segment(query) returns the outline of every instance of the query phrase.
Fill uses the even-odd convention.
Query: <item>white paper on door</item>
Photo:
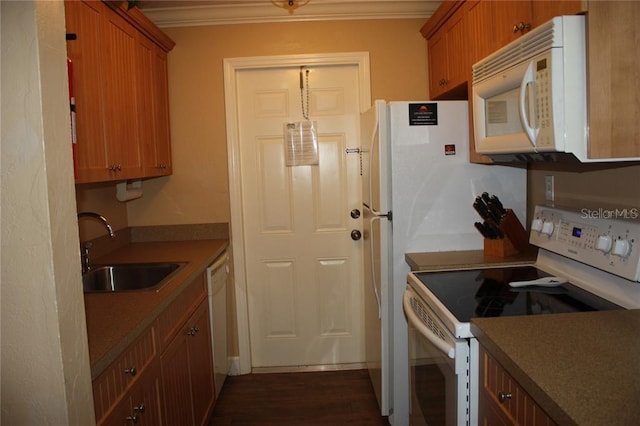
[[[319,161],[317,131],[317,125],[316,121],[308,121],[284,123],[285,145],[285,166],[312,165],[317,165]]]

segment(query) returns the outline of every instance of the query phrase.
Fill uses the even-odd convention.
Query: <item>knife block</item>
[[[485,255],[497,257],[508,257],[528,250],[530,246],[528,241],[529,237],[527,232],[515,214],[511,209],[506,209],[506,213],[501,222],[496,224],[504,236],[502,239],[484,239],[484,251]]]

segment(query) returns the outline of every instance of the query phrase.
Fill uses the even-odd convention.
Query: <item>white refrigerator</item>
[[[389,415],[390,423],[397,426],[409,425],[409,385],[407,324],[401,303],[409,267],[405,261],[405,253],[483,249],[483,239],[473,224],[481,220],[472,206],[476,196],[486,192],[499,197],[505,208],[512,208],[522,223],[526,223],[526,169],[517,167],[473,164],[469,163],[469,132],[468,105],[466,101],[387,102],[379,100],[361,116],[361,138],[365,264],[365,337],[367,364],[382,414]]]

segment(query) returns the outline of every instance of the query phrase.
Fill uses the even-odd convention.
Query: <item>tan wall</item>
[[[9,2],[0,2],[2,53],[1,63],[2,84],[2,163],[0,179],[2,183],[1,262],[2,298],[0,311],[2,327],[1,354],[1,422],[6,425],[86,425],[95,424],[79,256],[70,137],[68,93],[64,31],[64,9],[62,1],[39,1]]]
[[[555,183],[555,205],[564,206],[579,209],[585,208],[592,209],[613,207],[624,208],[640,208],[640,165],[628,166],[623,163],[614,168],[609,166],[581,164],[575,165],[544,163],[534,163],[529,166],[528,175],[528,184],[529,188],[528,197],[529,215],[535,205],[548,203],[545,199],[545,176],[553,174]]]
[[[298,54],[370,51],[372,91],[372,97],[390,100],[417,100],[427,98],[426,43],[419,31],[425,20],[392,20],[249,24],[166,29],[167,34],[176,41],[176,46],[169,56],[169,75],[172,141],[174,174],[170,177],[149,180],[144,182],[144,198],[127,203],[129,226],[218,222],[230,221],[229,204],[223,74],[223,58]]]
[[[76,186],[76,203],[78,212],[92,211],[101,214],[107,218],[115,231],[128,227],[127,208],[126,204],[116,200],[116,183],[101,183],[99,184],[85,184]],[[78,224],[81,241],[87,241],[107,234],[105,228],[99,221],[91,219],[81,219]]]

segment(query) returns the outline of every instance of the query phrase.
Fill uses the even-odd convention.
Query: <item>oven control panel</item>
[[[640,209],[597,209],[565,210],[554,207],[536,206],[534,216],[531,224],[530,243],[542,248],[633,281],[640,281]]]

